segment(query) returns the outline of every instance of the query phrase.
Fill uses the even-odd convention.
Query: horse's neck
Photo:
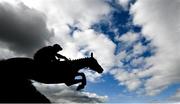
[[[72,60],[73,67],[78,70],[88,67],[89,67],[90,63],[90,58],[81,58],[83,59]]]

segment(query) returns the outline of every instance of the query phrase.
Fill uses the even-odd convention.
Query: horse
[[[35,75],[34,73],[32,78],[37,81],[48,84],[63,83],[64,83],[68,86],[70,86],[74,84],[81,83],[81,85],[77,87],[77,90],[79,90],[83,89],[86,84],[86,78],[84,73],[80,72],[79,71],[79,70],[84,68],[88,68],[99,73],[101,73],[103,72],[103,68],[98,64],[97,60],[93,57],[93,53],[91,53],[91,57],[89,58],[83,58],[74,60],[64,61],[53,63],[50,64],[52,65],[47,65],[46,68],[49,66],[51,66],[48,68],[52,70],[51,71],[47,70],[40,70],[39,75],[37,72]],[[81,75],[82,79],[76,79],[74,78]],[[41,66],[43,65],[39,65],[37,66]],[[52,75],[51,76],[51,77],[48,76]]]
[[[0,73],[0,83],[3,83],[0,87],[0,102],[23,102],[38,103],[36,102],[45,103],[49,103],[50,101],[43,95],[37,91],[30,80],[34,80],[42,83],[51,84],[64,83],[68,86],[70,86],[74,84],[81,83],[77,88],[77,90],[80,90],[84,88],[86,84],[86,78],[84,73],[78,71],[85,68],[86,68],[90,69],[99,73],[103,73],[103,68],[98,64],[97,60],[93,57],[93,53],[91,53],[91,57],[74,60],[64,61],[59,61],[52,63],[48,63],[44,64],[35,62],[33,59],[29,58],[13,58],[1,61],[0,66],[4,66],[5,70]],[[74,78],[81,75],[82,79],[76,79]],[[11,87],[9,86],[13,86],[13,90]],[[5,91],[8,91],[4,93],[1,93]]]

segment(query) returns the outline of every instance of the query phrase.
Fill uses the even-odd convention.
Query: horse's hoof
[[[79,91],[83,89],[84,87],[84,85],[79,85],[76,90]]]

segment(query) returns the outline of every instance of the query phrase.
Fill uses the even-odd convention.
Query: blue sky
[[[115,102],[115,103],[120,102],[122,103],[127,102],[125,103],[136,102],[146,103],[155,102],[164,102],[168,101],[169,97],[173,95],[180,86],[179,84],[173,84],[169,86],[163,91],[159,94],[155,96],[138,95],[137,93],[128,91],[125,86],[123,86],[119,85],[119,82],[112,77],[113,76],[109,74],[105,74],[102,78],[103,81],[100,81],[100,83],[89,83],[88,87],[87,88],[88,91],[94,91],[101,95],[108,95],[109,98],[108,103]],[[117,4],[117,1],[112,0],[107,2],[113,7],[113,11],[108,15],[108,19],[106,18],[95,24],[92,27],[95,31],[103,33],[109,38],[116,44],[116,50],[114,54],[118,54],[121,50],[121,42],[117,42],[115,39],[115,38],[117,35],[122,36],[120,35],[125,34],[130,31],[137,33],[140,33],[141,36],[140,37],[136,42],[140,42],[145,46],[147,46],[150,42],[151,44],[151,40],[147,40],[141,33],[141,26],[137,26],[133,25],[132,20],[132,15],[130,15],[129,10],[124,10],[123,7]],[[155,48],[152,46],[153,48],[151,48],[146,51],[137,57],[150,57],[153,55],[154,55],[153,49]],[[134,67],[131,66],[130,63],[131,60],[127,61],[122,61],[124,62],[122,63],[127,65],[129,69],[133,70]],[[133,49],[128,47],[127,46],[126,51],[130,51]],[[133,1],[132,1],[128,3],[133,5]],[[136,67],[143,67],[140,65]],[[116,32],[114,31],[116,28]]]
[[[50,86],[38,84],[36,86],[41,91],[49,96],[55,92],[59,94],[54,101],[75,102],[89,101],[89,99],[95,99],[100,102],[115,103],[132,103],[171,102],[179,102],[180,96],[180,73],[179,69],[180,53],[179,55],[180,47],[179,37],[180,31],[179,27],[180,25],[180,4],[178,0],[129,0],[45,0],[38,0],[34,1],[30,0],[0,0],[0,6],[4,11],[0,13],[0,21],[4,26],[0,28],[8,27],[6,32],[0,30],[4,35],[0,35],[0,43],[3,43],[0,47],[0,58],[6,58],[22,56],[32,57],[34,52],[41,47],[58,43],[63,47],[63,51],[60,53],[72,59],[87,57],[89,57],[90,52],[94,52],[94,56],[104,69],[104,73],[102,75],[89,71],[85,71],[88,82],[86,88],[81,92],[74,91],[74,87],[70,89],[62,85],[54,85]],[[77,100],[60,96],[70,95],[76,97]],[[80,98],[84,98],[85,95],[86,100],[80,100]],[[50,93],[49,89],[54,90]],[[9,18],[5,18],[7,14]]]

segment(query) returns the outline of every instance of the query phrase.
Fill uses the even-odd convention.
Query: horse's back
[[[15,58],[12,58],[1,61],[4,63],[2,64],[9,64],[13,65],[18,66],[29,64],[31,64],[35,61],[33,59],[24,57],[19,57]]]
[[[4,75],[14,77],[21,77],[22,75],[29,74],[33,68],[34,61],[32,60],[34,59],[28,58],[23,58],[19,57],[21,58],[12,58],[0,61],[0,68],[1,66],[0,71],[0,75],[2,76]]]

